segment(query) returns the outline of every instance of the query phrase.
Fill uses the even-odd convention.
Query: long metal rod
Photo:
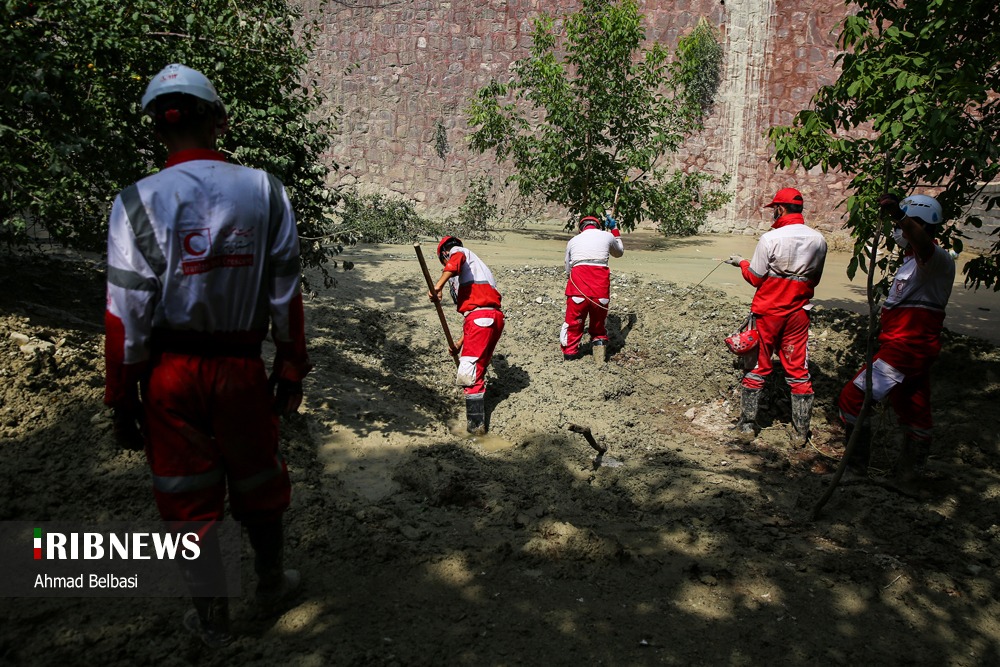
[[[866,356],[865,393],[862,407],[840,463],[824,494],[813,508],[812,516],[813,520],[818,518],[822,509],[832,496],[844,473],[858,440],[872,403],[873,394],[872,381],[876,315],[873,287],[873,278],[876,265],[877,252],[882,230],[883,222],[880,210],[871,245],[867,281],[867,293],[869,309],[869,321]],[[891,163],[887,152],[885,158],[883,181],[883,194],[887,194]]]
[[[414,242],[414,249],[416,254],[428,287],[428,290],[433,293],[434,289],[434,282],[431,277],[425,260],[419,242]],[[454,348],[454,344],[442,306],[440,299],[433,299],[450,351]],[[457,367],[459,364],[459,355],[455,352],[450,352]]]

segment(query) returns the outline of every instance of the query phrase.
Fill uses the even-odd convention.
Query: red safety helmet
[[[771,202],[763,207],[766,208],[771,208],[777,205],[784,204],[794,204],[803,205],[803,198],[801,194],[797,189],[791,188],[785,188],[778,191]]]
[[[463,246],[462,241],[456,237],[451,236],[447,236],[440,241],[437,248],[437,253],[439,260],[442,265],[446,264],[446,260],[444,256],[444,253],[457,246]]]
[[[725,339],[726,344],[733,353],[741,357],[750,356],[756,354],[759,348],[759,334],[757,330],[753,329],[735,333]]]
[[[596,217],[588,216],[581,219],[578,225],[581,232],[589,227],[594,227],[600,229],[601,225],[600,221]]]

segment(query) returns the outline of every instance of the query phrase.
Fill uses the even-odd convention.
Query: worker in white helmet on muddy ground
[[[742,381],[741,413],[735,428],[745,437],[755,436],[755,421],[765,380],[773,369],[772,354],[778,353],[791,394],[792,418],[792,444],[802,447],[808,440],[814,396],[808,365],[808,342],[811,305],[810,301],[822,276],[828,246],[822,234],[806,225],[803,215],[804,200],[800,192],[793,188],[785,188],[778,191],[766,208],[772,208],[773,220],[771,230],[763,234],[750,261],[733,254],[726,263],[739,267],[745,280],[756,288],[751,307],[751,315],[759,335],[759,346],[756,356],[747,357],[747,368]]]
[[[601,223],[596,217],[586,216],[578,222],[579,233],[567,243],[565,258],[565,270],[568,277],[565,293],[567,298],[565,319],[560,332],[560,344],[565,362],[575,360],[584,356],[579,350],[586,322],[591,340],[593,357],[600,364],[606,360],[608,338],[606,324],[610,301],[610,278],[609,257],[623,257],[624,248],[615,219],[607,215],[604,221],[609,232],[601,229]]]
[[[944,218],[941,205],[930,195],[913,195],[900,202],[895,195],[885,195],[878,200],[882,213],[895,221],[892,241],[903,251],[903,262],[896,274],[881,311],[880,348],[874,355],[872,367],[873,402],[879,402],[888,396],[904,434],[903,449],[894,471],[905,480],[911,480],[924,468],[931,446],[930,369],[942,349],[940,336],[956,273],[955,261],[948,252],[938,245],[935,238],[943,228]],[[862,368],[840,393],[839,408],[849,442],[854,428],[863,428],[848,464],[848,470],[858,475],[866,473],[871,453],[871,432],[868,418],[859,427],[857,420],[863,404],[866,380],[866,368]]]
[[[504,317],[501,307],[501,297],[492,273],[483,261],[463,244],[457,237],[448,236],[439,241],[437,255],[443,267],[442,275],[428,294],[431,301],[439,301],[445,284],[449,284],[459,312],[464,316],[463,333],[455,342],[449,353],[459,356],[456,383],[464,388],[466,401],[467,431],[474,435],[485,435],[485,373],[504,328]]]
[[[152,118],[155,137],[166,146],[169,157],[161,170],[124,189],[114,200],[109,223],[106,328],[106,404],[114,409],[114,434],[124,447],[145,450],[152,473],[155,499],[161,517],[167,522],[223,521],[227,488],[232,516],[243,523],[255,553],[256,603],[266,610],[293,596],[299,584],[299,573],[284,569],[282,516],[291,501],[288,469],[278,449],[278,416],[297,411],[302,399],[302,380],[311,368],[305,340],[298,237],[293,212],[283,185],[269,173],[228,163],[215,144],[227,127],[227,112],[212,83],[201,72],[173,63],[152,78],[142,98],[142,109]],[[199,595],[206,579],[193,569],[185,573],[195,608],[184,617],[184,626],[209,646],[218,648],[231,642],[227,597]],[[277,349],[270,380],[261,356],[261,345],[269,330]]]

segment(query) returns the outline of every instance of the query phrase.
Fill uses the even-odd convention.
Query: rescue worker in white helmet
[[[738,255],[732,255],[726,263],[739,267],[745,280],[757,289],[750,308],[760,342],[757,354],[746,358],[747,366],[742,383],[741,414],[735,427],[743,437],[753,437],[761,393],[767,377],[773,369],[772,355],[778,353],[790,389],[792,412],[792,444],[802,447],[808,440],[814,396],[808,365],[808,337],[810,321],[811,299],[823,273],[827,248],[826,240],[821,233],[807,226],[802,213],[804,201],[800,192],[793,188],[783,188],[777,192],[770,203],[764,206],[773,210],[772,229],[761,236],[750,262]]]
[[[153,118],[153,133],[170,154],[162,170],[124,189],[114,200],[109,223],[106,328],[106,404],[113,408],[115,433],[120,444],[133,450],[144,447],[153,476],[154,495],[161,517],[167,522],[222,521],[227,485],[232,515],[245,526],[255,553],[256,601],[266,609],[291,596],[299,585],[299,573],[283,569],[282,515],[290,503],[289,471],[278,449],[278,416],[297,411],[302,399],[302,380],[311,368],[305,342],[298,239],[294,215],[283,185],[268,173],[228,163],[215,144],[228,127],[226,109],[207,77],[183,65],[171,64],[152,78],[142,98],[142,109]],[[195,607],[184,618],[184,626],[209,646],[220,647],[230,642],[227,597],[201,595],[197,573],[186,576]],[[269,330],[277,349],[270,380],[261,357],[261,344]]]
[[[464,247],[461,240],[448,235],[440,241],[437,248],[438,259],[443,266],[442,275],[428,295],[432,301],[439,301],[445,283],[449,284],[459,312],[464,315],[463,334],[455,342],[449,353],[460,355],[455,384],[463,387],[466,399],[467,431],[474,435],[485,435],[485,374],[503,330],[505,321],[501,306],[501,298],[493,274],[483,261],[470,250]]]
[[[895,221],[893,239],[903,252],[903,262],[896,274],[881,312],[880,348],[873,357],[872,372],[873,401],[878,402],[888,396],[904,434],[903,450],[895,471],[905,479],[911,479],[924,468],[931,446],[930,369],[941,350],[940,336],[956,273],[954,258],[934,241],[944,224],[943,209],[933,196],[913,195],[901,201],[892,194],[880,197],[879,204],[882,212]],[[872,451],[869,419],[859,426],[857,421],[863,403],[866,381],[866,368],[862,368],[840,393],[839,408],[849,442],[854,428],[863,428],[847,466],[854,474],[865,474]]]
[[[609,257],[623,257],[624,248],[616,222],[612,216],[605,216],[606,231],[602,230],[600,221],[596,217],[586,216],[578,222],[579,233],[567,243],[565,258],[565,271],[568,277],[565,293],[567,298],[565,319],[560,332],[560,344],[565,362],[583,357],[579,349],[586,321],[589,317],[589,332],[592,343],[592,354],[598,363],[604,363],[606,356],[608,337],[605,325],[610,301],[610,280]]]

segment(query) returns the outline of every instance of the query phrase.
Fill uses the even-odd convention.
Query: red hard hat
[[[739,333],[735,333],[725,339],[725,343],[734,354],[741,357],[757,354],[759,347],[759,336],[758,331],[754,329],[750,329]]]
[[[450,236],[445,236],[439,243],[437,247],[437,254],[440,262],[443,266],[446,262],[444,258],[444,252],[455,246],[462,246],[461,240],[456,237]]]
[[[775,195],[771,203],[767,204],[764,208],[770,208],[780,204],[803,204],[803,198],[801,194],[797,189],[791,188],[785,188],[778,191]]]

